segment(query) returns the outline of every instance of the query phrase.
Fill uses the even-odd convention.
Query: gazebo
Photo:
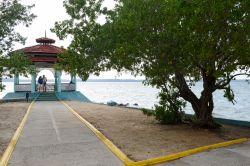
[[[54,76],[55,80],[55,84],[47,84],[47,89],[50,91],[60,92],[65,91],[75,91],[76,89],[76,76],[71,74],[71,80],[67,83],[63,83],[62,85],[61,79],[62,71],[58,70],[55,70],[54,65],[57,63],[58,59],[58,54],[60,54],[63,50],[64,49],[53,45],[55,42],[55,40],[46,37],[46,33],[44,37],[36,39],[37,45],[32,46],[23,48],[17,51],[23,51],[31,61],[36,70],[36,73],[31,74],[31,84],[20,84],[19,81],[19,74],[14,75],[14,91],[16,92],[20,92],[29,91],[33,93],[37,91],[36,79],[37,81],[37,73],[38,73],[43,70],[46,69],[52,72]]]

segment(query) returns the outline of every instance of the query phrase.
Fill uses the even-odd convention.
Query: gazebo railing
[[[76,85],[71,83],[62,83],[61,86],[62,91],[75,91],[76,89]]]
[[[32,87],[31,88],[31,84],[16,84],[15,87],[15,92],[28,92],[26,91],[30,92]],[[74,84],[66,83],[62,83],[61,86],[61,90],[64,91],[75,91],[76,87],[76,85]],[[47,91],[50,92],[56,91],[56,88],[54,83],[48,83],[46,86]],[[38,85],[36,85],[36,91],[38,91]],[[42,92],[42,87],[41,90]]]

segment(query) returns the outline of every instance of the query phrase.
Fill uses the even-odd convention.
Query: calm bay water
[[[141,82],[77,82],[77,90],[80,91],[93,102],[102,103],[106,103],[111,100],[124,104],[129,103],[131,107],[136,102],[140,107],[147,108],[153,108],[154,104],[157,104],[158,101],[157,96],[158,90],[154,88],[148,86],[144,86]],[[250,84],[244,81],[234,81],[230,84],[234,90],[235,94],[235,98],[237,103],[233,104],[227,101],[227,99],[223,97],[222,91],[214,92],[214,98],[215,108],[213,113],[215,117],[221,117],[231,119],[243,120],[250,121]],[[5,82],[6,87],[5,91],[0,93],[0,99],[8,92],[13,92],[13,82]],[[196,94],[199,95],[202,84],[201,82],[198,82],[196,86],[192,88]],[[188,113],[193,113],[191,106],[188,104],[184,111]]]

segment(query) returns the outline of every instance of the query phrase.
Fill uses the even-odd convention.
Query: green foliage
[[[142,113],[145,115],[150,116],[154,116],[155,115],[154,110],[147,109],[145,108],[141,108]]]
[[[157,120],[158,120],[163,124],[173,124],[180,123],[182,122],[182,118],[180,114],[177,112],[168,108],[161,106],[155,106],[155,115],[154,115],[156,119]]]
[[[184,112],[182,110],[186,103],[178,97],[180,95],[173,91],[165,89],[163,90],[165,91],[161,91],[159,94],[160,101],[158,105],[155,105],[155,109],[154,111],[150,111],[146,109],[142,109],[142,111],[145,115],[150,116],[154,116],[156,120],[163,124],[174,124],[181,123],[184,116]]]
[[[27,26],[29,26],[34,18],[35,18],[35,15],[31,14],[30,9],[35,5],[31,6],[25,6],[21,4],[18,0],[4,0],[0,2],[0,23],[1,21],[0,28],[0,55],[10,50],[11,50],[12,46],[13,46],[13,42],[17,42],[24,43],[25,39],[24,37],[23,37],[18,33],[14,31],[15,26],[19,24],[23,24]]]
[[[92,54],[93,48],[101,50],[102,45],[94,42],[101,26],[100,24],[96,22],[98,16],[108,11],[106,9],[101,7],[102,1],[104,0],[90,0],[92,1],[86,0],[76,1],[64,0],[64,5],[68,14],[70,15],[71,19],[60,22],[55,22],[55,28],[51,30],[54,31],[58,36],[61,39],[65,38],[68,35],[72,35],[74,38],[71,44],[69,49],[60,55],[60,63],[58,67],[63,67],[64,70],[69,71],[77,72],[77,73],[83,80],[87,79],[90,73],[94,74],[99,75],[99,72],[108,68],[105,58],[100,54],[94,57],[88,55]]]
[[[63,69],[65,71],[72,74],[80,74],[81,72],[81,76],[83,80],[87,80],[89,76],[89,75],[83,72],[82,74],[81,68],[78,67],[80,60],[81,61],[80,57],[79,55],[74,53],[70,50],[63,50],[65,51],[60,54],[59,54],[58,58],[58,62],[55,67],[59,70]],[[89,64],[88,63],[84,63],[85,67],[86,69]],[[80,63],[82,65],[84,64],[82,63]]]
[[[231,102],[234,104],[236,101],[234,99],[234,93],[229,84],[226,88],[225,86],[224,93],[224,97],[225,97]]]
[[[69,49],[74,56],[69,56],[65,59],[74,62],[69,64],[79,75],[85,79],[89,74],[93,73],[98,75],[100,71],[115,69],[119,71],[126,70],[131,71],[134,75],[142,74],[146,76],[146,83],[162,90],[162,93],[166,94],[168,100],[160,99],[167,104],[161,104],[158,108],[163,115],[164,110],[179,110],[179,102],[181,98],[191,103],[198,120],[207,123],[212,122],[211,117],[214,106],[213,99],[213,92],[220,89],[225,90],[225,96],[232,102],[234,96],[229,82],[239,75],[250,75],[250,42],[249,38],[250,30],[250,17],[249,12],[250,4],[249,0],[230,0],[222,1],[200,0],[187,1],[175,0],[117,0],[115,9],[108,10],[102,7],[102,0],[92,0],[74,1],[66,0],[65,5],[67,12],[71,18],[55,24],[54,32],[61,38],[70,35],[74,37]],[[200,95],[194,94],[191,88],[199,80],[203,80],[203,88]],[[97,22],[99,15],[104,15],[107,23],[101,24]],[[177,104],[178,109],[172,107]],[[170,101],[176,104],[168,104]],[[73,60],[77,58],[77,63]]]
[[[2,92],[5,88],[6,86],[2,84],[2,81],[0,84],[0,92]]]
[[[25,6],[21,4],[18,0],[4,0],[0,2],[0,36],[0,90],[4,90],[4,86],[2,84],[2,78],[3,74],[11,76],[11,74],[15,74],[19,72],[20,74],[24,74],[27,72],[31,71],[31,68],[27,66],[31,63],[29,61],[24,55],[24,54],[20,52],[14,53],[10,56],[8,56],[12,50],[14,41],[15,42],[19,42],[24,44],[25,38],[23,37],[18,33],[14,31],[14,28],[19,24],[23,24],[27,26],[29,26],[34,18],[35,18],[35,15],[31,14],[30,9],[35,5],[31,6]]]
[[[177,112],[174,110],[172,110],[163,106],[157,105],[155,105],[155,108],[152,112],[150,109],[150,111],[146,109],[142,109],[142,111],[145,115],[150,116],[154,116],[156,120],[157,120],[162,124],[176,124],[181,123],[184,116],[184,112]]]
[[[8,71],[11,75],[20,74],[24,74],[26,77],[28,73],[33,73],[35,68],[31,67],[31,63],[29,58],[23,53],[25,52],[17,51],[17,52],[13,52],[7,59],[6,62],[6,66],[5,66],[8,70]]]
[[[13,52],[13,53],[9,55],[4,57],[0,62],[0,68],[1,66],[0,75],[4,74],[10,77],[12,77],[12,75],[19,74],[24,74],[26,77],[28,73],[30,73],[34,72],[34,68],[31,67],[31,63],[29,59],[23,52],[19,51],[15,52]]]

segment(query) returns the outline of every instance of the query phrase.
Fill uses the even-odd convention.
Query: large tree
[[[119,70],[128,70],[135,74],[142,74],[146,76],[146,81],[151,85],[156,86],[161,89],[161,104],[165,110],[169,109],[178,112],[183,108],[183,99],[191,104],[195,114],[197,124],[203,127],[214,127],[215,125],[212,116],[212,112],[214,108],[213,93],[217,90],[224,90],[225,96],[233,103],[234,95],[229,83],[239,75],[250,76],[250,23],[249,13],[250,3],[248,0],[229,0],[225,1],[197,0],[188,1],[178,0],[116,0],[117,5],[112,11],[102,7],[102,0],[93,0],[75,1],[67,0],[64,4],[71,19],[56,23],[54,30],[61,39],[69,35],[73,35],[73,40],[69,48],[72,56],[62,55],[61,63],[69,61],[68,66],[72,66],[81,77],[87,78],[90,73],[98,73],[103,70],[108,70],[112,68]],[[195,83],[200,80],[204,83],[200,95],[196,95],[191,88]],[[106,23],[102,25],[98,23],[98,16],[106,15]]]
[[[20,33],[15,32],[15,27],[19,24],[23,24],[27,26],[29,26],[35,17],[34,15],[30,13],[30,9],[34,6],[25,6],[21,4],[18,0],[2,0],[0,3],[0,91],[4,88],[2,84],[2,75],[5,74],[15,74],[18,69],[21,73],[26,73],[27,70],[29,70],[28,65],[29,65],[29,61],[23,54],[19,52],[12,54],[12,56],[8,56],[12,50],[13,48],[13,44],[16,42],[23,43],[24,45],[25,40],[26,39],[19,34]]]

